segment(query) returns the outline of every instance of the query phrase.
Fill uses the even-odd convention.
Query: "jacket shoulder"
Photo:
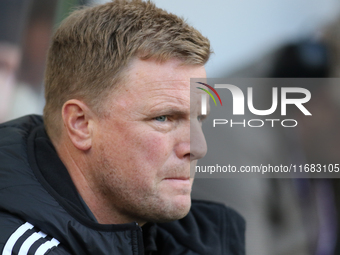
[[[2,203],[0,207],[0,254],[4,255],[11,254],[18,254],[57,255],[62,254],[66,255],[71,254],[65,250],[64,246],[60,245],[59,241],[43,232],[28,222],[24,220],[16,213],[12,213],[11,206],[7,208],[4,204],[14,205],[19,202],[13,200],[13,193],[20,192],[15,196],[22,196],[24,190],[29,191],[31,186],[36,186],[36,181],[29,167],[27,151],[27,139],[33,129],[37,126],[43,123],[42,117],[37,115],[30,115],[0,124],[0,172],[3,182],[0,183],[0,200]],[[30,203],[30,199],[26,198],[19,203]],[[14,187],[23,187],[18,189]]]
[[[5,144],[12,143],[15,139],[15,138],[19,139],[28,134],[32,129],[38,125],[42,124],[43,122],[42,116],[36,115],[29,115],[16,119],[0,124],[0,140],[1,144],[8,142]]]
[[[0,183],[0,188],[1,192],[0,197],[0,201],[7,200],[10,198],[6,192],[9,187],[26,185],[32,183],[32,180],[35,180],[28,161],[28,148],[27,141],[28,137],[32,131],[37,125],[42,124],[42,117],[35,115],[30,115],[7,122],[0,125],[0,173],[2,180]]]
[[[11,151],[15,152],[19,150],[22,154],[26,154],[27,143],[27,139],[32,130],[37,126],[43,123],[42,117],[37,115],[29,115],[10,121],[0,124],[0,151]],[[19,155],[19,153],[14,153],[15,155]]]

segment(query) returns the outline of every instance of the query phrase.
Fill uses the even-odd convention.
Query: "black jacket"
[[[40,255],[44,254],[55,255],[59,254],[98,255],[121,254],[126,255],[149,254],[180,255],[209,254],[213,255],[224,254],[244,254],[244,221],[235,211],[220,204],[205,202],[193,201],[191,210],[187,216],[180,220],[162,224],[148,223],[141,228],[135,223],[116,225],[104,225],[97,223],[89,209],[78,194],[65,167],[59,158],[43,127],[42,117],[31,115],[0,125],[0,250],[2,255],[9,254],[32,254]]]

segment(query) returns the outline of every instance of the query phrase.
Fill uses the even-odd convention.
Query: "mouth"
[[[162,182],[163,187],[166,189],[168,194],[173,194],[171,195],[179,196],[178,195],[187,197],[190,196],[192,188],[193,179],[189,177],[182,175],[184,176],[170,176],[163,179]]]
[[[190,177],[183,176],[177,177],[173,176],[175,177],[168,177],[163,179],[166,180],[180,180],[185,181],[189,180],[190,182]]]
[[[168,178],[164,178],[163,181],[167,183],[172,186],[174,187],[172,188],[178,189],[189,188],[191,189],[192,182],[190,178],[191,177],[170,177]]]

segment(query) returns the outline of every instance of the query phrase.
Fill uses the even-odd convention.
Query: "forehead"
[[[141,83],[141,85],[150,84],[156,84],[161,87],[165,87],[169,82],[175,85],[182,82],[182,85],[186,85],[185,88],[189,88],[190,78],[205,77],[205,70],[203,66],[184,65],[178,60],[174,59],[161,63],[157,62],[153,60],[143,60],[135,59],[132,63],[127,73],[128,75],[128,80]]]
[[[126,76],[122,85],[115,93],[114,97],[120,100],[123,96],[126,100],[130,99],[133,100],[152,99],[157,97],[158,100],[162,98],[169,100],[189,100],[190,96],[190,78],[202,78],[206,77],[204,66],[200,66],[182,65],[180,61],[176,60],[170,60],[163,63],[160,63],[153,60],[143,60],[135,59],[131,64],[126,72]]]

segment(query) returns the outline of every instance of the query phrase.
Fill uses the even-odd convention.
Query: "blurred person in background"
[[[313,118],[304,118],[298,110],[294,114],[299,123],[299,129],[284,130],[287,132],[278,135],[284,137],[284,145],[287,149],[287,154],[295,165],[314,164],[337,164],[340,148],[340,136],[338,131],[340,127],[340,119],[336,110],[334,102],[331,98],[331,86],[329,80],[333,67],[331,61],[331,52],[328,41],[319,36],[315,38],[311,37],[301,41],[291,43],[286,45],[278,51],[270,76],[276,78],[317,78],[319,82],[309,86],[308,90],[312,93],[312,100],[305,105],[313,114]],[[274,228],[278,232],[284,230],[284,222],[292,220],[288,216],[293,207],[287,208],[277,199],[290,187],[291,198],[287,197],[288,201],[298,201],[294,209],[299,211],[299,217],[305,236],[306,252],[310,254],[325,255],[337,254],[335,250],[337,239],[337,214],[332,180],[319,178],[306,173],[302,178],[282,180],[278,179],[270,179],[273,190],[271,196],[269,210]],[[292,235],[296,229],[291,228]]]
[[[2,0],[0,3],[0,122],[7,120],[11,114],[12,100],[15,93],[16,85],[16,76],[20,63],[22,54],[21,49],[21,45],[23,32],[25,23],[26,23],[27,11],[29,7],[29,1],[15,0]]]
[[[327,101],[326,101],[325,105],[328,106],[325,112],[327,117],[327,120],[333,123],[331,128],[337,134],[331,136],[334,132],[328,134],[329,138],[329,147],[333,148],[325,148],[326,152],[319,154],[324,155],[328,153],[329,160],[335,162],[339,163],[340,147],[339,149],[340,140],[339,136],[340,116],[340,57],[340,16],[325,32],[324,39],[328,46],[330,51],[330,77],[337,78],[330,86],[325,96]],[[334,196],[336,214],[336,218],[333,225],[337,226],[336,231],[336,244],[334,254],[336,255],[340,254],[340,179],[333,179],[329,180],[332,184]],[[320,153],[317,151],[313,151],[309,153],[316,156]]]
[[[54,15],[56,11],[57,0],[51,0],[47,1],[41,0],[2,0],[0,3],[0,55],[1,62],[0,79],[1,88],[0,99],[0,122],[1,122],[28,114],[37,113],[42,113],[44,102],[42,84],[46,55],[49,42],[52,31],[54,19]]]

